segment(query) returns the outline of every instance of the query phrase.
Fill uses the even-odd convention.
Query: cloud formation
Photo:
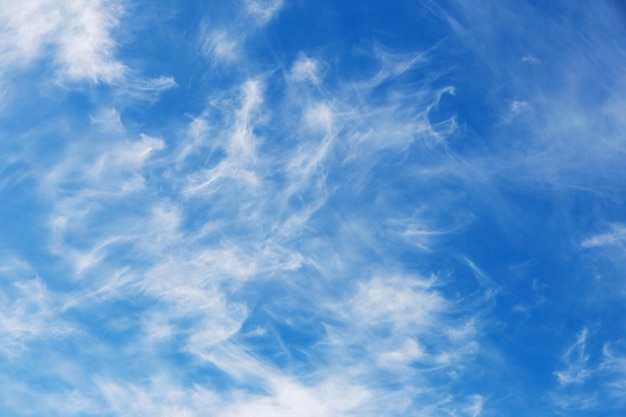
[[[421,1],[414,5],[242,0],[227,4],[196,2],[163,6],[134,2],[29,0],[0,6],[3,100],[0,154],[0,339],[0,414],[86,416],[308,416],[420,416],[559,415],[581,409],[600,416],[613,416],[624,406],[624,326],[614,320],[623,314],[623,281],[614,266],[624,259],[622,99],[623,33],[609,1],[587,6],[589,14],[566,2],[546,6],[515,2]]]
[[[112,1],[98,1],[94,2],[74,1],[61,3],[45,0],[29,0],[19,3],[4,1],[0,17],[0,21],[5,22],[0,45],[2,60],[10,70],[13,65],[24,66],[43,57],[51,58],[56,74],[62,82],[86,81],[111,83],[123,76],[127,68],[115,58],[115,43],[112,32],[118,24],[123,8]]]

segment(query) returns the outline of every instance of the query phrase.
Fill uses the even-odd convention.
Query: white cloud
[[[433,279],[414,279],[399,277],[380,277],[360,285],[356,294],[349,304],[352,320],[363,325],[375,328],[380,325],[390,326],[394,331],[403,331],[409,328],[413,331],[417,331],[433,324],[436,316],[444,309],[445,301],[438,293],[428,290],[433,284]]]
[[[603,360],[599,367],[599,371],[606,374],[606,379],[605,381],[609,394],[623,404],[625,403],[624,396],[626,393],[626,341],[620,340],[615,342],[604,344],[602,352]]]
[[[52,2],[43,0],[32,0],[21,2],[3,1],[1,18],[5,28],[1,45],[4,65],[13,62],[22,64],[29,61],[35,57],[47,40],[46,38],[49,33],[57,29],[62,17],[60,12]]]
[[[626,226],[620,223],[610,224],[608,232],[597,234],[585,239],[581,243],[582,248],[593,248],[611,246],[620,246],[626,242]]]
[[[466,407],[464,411],[466,412],[468,416],[473,417],[477,417],[481,414],[483,409],[484,401],[483,397],[479,395],[474,395],[470,397],[471,404]]]
[[[324,132],[327,136],[333,133],[335,122],[335,116],[331,105],[324,103],[316,103],[313,105],[305,109],[304,120],[307,126],[314,130]]]
[[[585,327],[579,334],[576,341],[567,349],[562,359],[566,366],[565,370],[559,371],[555,371],[555,375],[561,385],[566,385],[578,383],[582,383],[590,377],[592,371],[588,366],[589,357],[586,351],[586,345],[588,332]]]
[[[105,146],[101,145],[96,145],[89,149],[79,146],[70,149],[68,158],[50,171],[44,181],[46,185],[46,192],[52,192],[70,181],[80,180],[86,189],[92,188],[93,193],[111,193],[122,192],[128,181],[133,182],[137,173],[145,163],[151,153],[163,149],[165,143],[160,139],[140,134],[139,140],[115,140]],[[123,133],[123,127],[120,122],[118,112],[112,111],[91,120],[105,131],[111,131],[115,134]]]
[[[624,395],[626,391],[626,385],[623,381],[626,376],[626,345],[623,339],[613,340],[603,344],[601,354],[592,350],[588,346],[589,331],[585,327],[579,334],[577,339],[566,351],[562,359],[567,367],[562,371],[554,372],[560,385],[559,390],[551,394],[554,403],[560,408],[567,410],[604,409],[614,407],[621,408],[624,404]]]
[[[240,63],[246,59],[246,46],[248,39],[252,37],[265,25],[278,15],[284,4],[284,0],[243,0],[242,7],[235,12],[236,16],[226,24],[218,25],[213,18],[211,22],[206,21],[202,24],[199,36],[199,45],[202,52],[213,65]]]
[[[3,271],[2,275],[7,275],[8,283],[3,281],[0,290],[0,353],[11,358],[17,355],[28,347],[28,343],[36,340],[56,338],[69,335],[73,330],[72,326],[64,321],[59,315],[58,302],[56,298],[46,287],[40,278],[21,279],[14,276],[15,270],[11,269]]]
[[[276,16],[284,6],[284,0],[245,0],[245,6],[246,12],[256,20],[257,20],[260,25],[266,24]]]
[[[611,296],[617,295],[626,296],[624,283],[621,279],[621,275],[606,269],[606,267],[616,268],[616,271],[621,270],[623,264],[626,259],[626,226],[622,223],[616,222],[614,223],[609,223],[603,227],[604,231],[598,233],[592,234],[580,242],[580,248],[584,249],[584,254],[587,259],[591,261],[590,266],[594,267],[594,273],[597,279],[603,281],[601,285],[610,285]],[[601,299],[605,299],[608,294],[603,294],[606,290],[604,287],[598,295]],[[601,260],[601,264],[597,263]]]
[[[66,4],[67,9],[60,12],[64,17],[58,41],[58,49],[56,59],[62,75],[70,81],[77,81],[88,80],[94,82],[102,81],[107,83],[111,83],[123,76],[125,67],[114,58],[115,43],[111,36],[111,31],[117,24],[117,15],[120,9],[104,2],[90,2],[75,0]]]
[[[97,344],[98,354],[81,353],[75,361],[87,363],[95,358],[114,357],[118,362],[143,364],[140,378],[112,366],[105,371],[82,370],[84,379],[97,382],[92,389],[74,381],[64,383],[77,390],[72,404],[55,407],[77,415],[105,411],[123,416],[162,415],[199,416],[208,408],[223,416],[258,415],[357,415],[405,414],[412,406],[432,415],[456,411],[462,415],[478,415],[483,403],[462,395],[451,400],[436,390],[456,382],[447,374],[462,373],[478,349],[478,333],[437,288],[435,279],[388,273],[384,264],[373,278],[358,271],[363,256],[354,245],[374,242],[373,226],[365,216],[341,220],[337,241],[325,240],[313,217],[336,191],[326,182],[330,164],[339,161],[354,165],[365,180],[378,150],[401,149],[429,129],[412,133],[400,126],[411,114],[394,115],[404,98],[378,113],[368,103],[356,105],[349,96],[341,102],[309,97],[286,103],[302,110],[294,120],[299,127],[283,148],[267,149],[261,131],[282,116],[267,109],[263,82],[253,78],[208,104],[219,108],[219,112],[205,111],[184,129],[188,142],[175,149],[164,146],[166,141],[145,135],[130,139],[118,111],[109,108],[94,114],[83,142],[69,147],[40,183],[42,193],[51,202],[50,219],[52,251],[82,273],[82,279],[72,283],[77,293],[65,298],[64,310],[80,315],[132,299],[143,304],[136,316],[127,317],[126,327],[135,330],[132,343]],[[276,320],[301,312],[320,315],[322,322],[314,347],[301,347],[315,369],[306,372],[295,366],[280,367],[245,342],[242,329],[256,305],[246,303],[245,295],[259,291],[270,281],[281,288],[266,294],[272,300],[305,293],[305,301],[276,314]],[[167,361],[153,358],[168,350],[189,359],[194,369],[209,367],[225,374],[226,385],[218,390],[208,384],[183,382]],[[368,130],[374,141],[369,149],[361,150],[350,135],[353,128]],[[327,302],[327,291],[335,286],[344,292],[335,304]],[[373,120],[351,119],[362,108],[375,114]],[[186,164],[188,158],[206,156],[209,166]],[[297,272],[304,268],[320,280],[305,280]],[[401,390],[390,389],[382,381],[403,383]],[[103,317],[107,329],[116,328],[113,317]],[[194,210],[199,211],[198,224],[188,225]],[[418,104],[436,100],[436,95],[426,94]],[[354,277],[354,283],[343,285],[341,276]],[[51,404],[58,400],[58,396],[41,394]],[[354,191],[346,185],[338,190],[349,195]],[[297,349],[285,343],[287,357]],[[307,329],[294,319],[297,331]],[[352,105],[352,113],[341,112]],[[133,207],[123,206],[134,199]]]
[[[429,117],[452,87],[433,87],[429,80],[407,83],[402,77],[429,61],[424,53],[395,54],[380,48],[371,55],[378,65],[374,75],[358,80],[340,79],[335,86],[325,85],[326,65],[302,53],[279,84],[246,61],[246,40],[279,13],[284,2],[245,2],[248,20],[237,18],[227,31],[204,32],[204,53],[217,62],[238,61],[231,68],[239,85],[212,85],[202,107],[177,134],[153,121],[171,136],[164,139],[134,132],[122,122],[124,109],[106,106],[91,115],[91,125],[62,135],[67,146],[37,178],[39,189],[48,207],[49,251],[62,261],[58,266],[72,291],[63,297],[62,310],[85,322],[82,336],[94,346],[76,353],[77,378],[53,375],[64,383],[53,395],[41,393],[47,404],[61,401],[66,386],[72,400],[53,408],[70,414],[111,413],[122,416],[201,416],[209,409],[219,416],[405,415],[411,411],[425,415],[479,416],[486,407],[486,398],[461,387],[462,376],[475,371],[474,357],[491,353],[482,344],[478,311],[469,312],[462,299],[450,297],[436,276],[425,278],[388,256],[388,246],[399,245],[411,252],[416,244],[436,252],[435,237],[456,230],[458,223],[427,218],[411,219],[414,206],[384,201],[403,186],[377,183],[377,167],[389,168],[390,160],[413,157],[415,171],[403,172],[394,166],[393,175],[423,184],[425,201],[429,190],[453,170],[445,142],[458,129],[454,119],[432,124]],[[114,44],[107,41],[115,21],[87,14],[77,21],[66,48],[78,48],[77,39],[96,37],[83,59],[68,52],[55,59],[70,63],[63,70],[66,78],[116,83],[116,94],[149,101],[176,84],[172,77],[133,80],[133,72],[124,68],[122,80],[114,77]],[[489,276],[467,260],[485,292],[494,285]],[[279,326],[311,337],[289,341]],[[231,35],[253,19],[257,26],[242,28],[240,37]],[[80,25],[92,20],[96,26],[91,33]],[[456,396],[449,395],[450,387],[460,387]]]
[[[66,2],[58,2],[47,0],[26,0],[21,2],[3,1],[0,14],[0,19],[4,27],[0,41],[0,54],[5,67],[26,65],[40,56],[52,55],[59,78],[63,82],[87,81],[111,83],[121,79],[127,68],[115,58],[115,43],[110,32],[117,26],[121,8],[112,1],[92,1],[74,0]]]
[[[232,417],[255,414],[261,417],[282,416],[311,417],[321,415],[348,415],[359,409],[360,405],[368,399],[369,393],[366,389],[348,384],[339,380],[330,380],[312,387],[303,386],[288,379],[279,378],[272,382],[272,396],[252,398],[228,408],[224,414],[225,416]]]
[[[396,79],[407,72],[413,70],[418,67],[424,65],[428,62],[428,55],[423,52],[405,54],[395,53],[390,51],[380,45],[376,45],[374,49],[374,53],[380,67],[378,73],[364,84],[365,88],[373,89],[386,82]]]
[[[239,39],[228,32],[224,30],[217,30],[207,33],[203,33],[201,37],[202,41],[202,48],[204,53],[211,61],[218,62],[225,62],[227,63],[235,61],[239,58],[242,39]]]
[[[121,121],[121,117],[119,111],[114,108],[104,108],[99,110],[95,115],[91,115],[90,119],[91,123],[99,126],[103,131],[112,133],[118,135],[125,135],[125,129]]]
[[[256,171],[257,159],[257,145],[258,139],[254,133],[255,126],[258,122],[255,117],[263,101],[263,93],[261,81],[257,80],[248,80],[240,88],[241,97],[238,107],[232,109],[228,117],[232,119],[232,125],[227,125],[222,134],[226,143],[217,145],[226,152],[226,158],[222,159],[214,168],[200,170],[191,175],[184,192],[188,195],[202,194],[209,195],[217,190],[222,180],[232,180],[241,185],[254,188],[259,186],[261,179]],[[184,152],[187,153],[189,148],[185,148]]]
[[[177,88],[178,84],[172,76],[162,76],[152,79],[148,79],[135,75],[136,76],[129,75],[122,84],[120,82],[120,89],[117,93],[122,96],[126,96],[134,100],[152,101],[156,101],[160,96],[164,92],[171,89]]]
[[[301,54],[291,67],[290,75],[295,81],[302,82],[306,81],[316,85],[320,84],[322,80],[320,72],[320,66],[317,60],[315,60],[305,55]]]

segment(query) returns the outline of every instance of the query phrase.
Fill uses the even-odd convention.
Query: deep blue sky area
[[[626,14],[620,1],[320,0],[149,1],[145,0],[27,0],[0,2],[0,416],[149,417],[347,417],[414,416],[418,417],[563,416],[623,417],[626,412],[626,80]]]

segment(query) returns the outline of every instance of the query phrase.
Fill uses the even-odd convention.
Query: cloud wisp
[[[74,82],[78,81],[103,82],[109,83],[114,82],[124,75],[126,67],[115,58],[115,43],[112,33],[123,10],[121,6],[112,1],[101,1],[91,2],[77,1],[61,3],[44,0],[31,0],[19,3],[5,1],[3,5],[0,20],[5,23],[0,44],[0,52],[7,69],[14,65],[23,66],[43,57],[51,57],[56,74],[61,82]]]

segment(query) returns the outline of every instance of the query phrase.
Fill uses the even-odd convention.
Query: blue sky
[[[0,6],[0,416],[222,417],[395,416],[623,416],[626,409],[626,74],[626,9],[619,1],[319,0],[148,1],[116,0],[5,0]]]

